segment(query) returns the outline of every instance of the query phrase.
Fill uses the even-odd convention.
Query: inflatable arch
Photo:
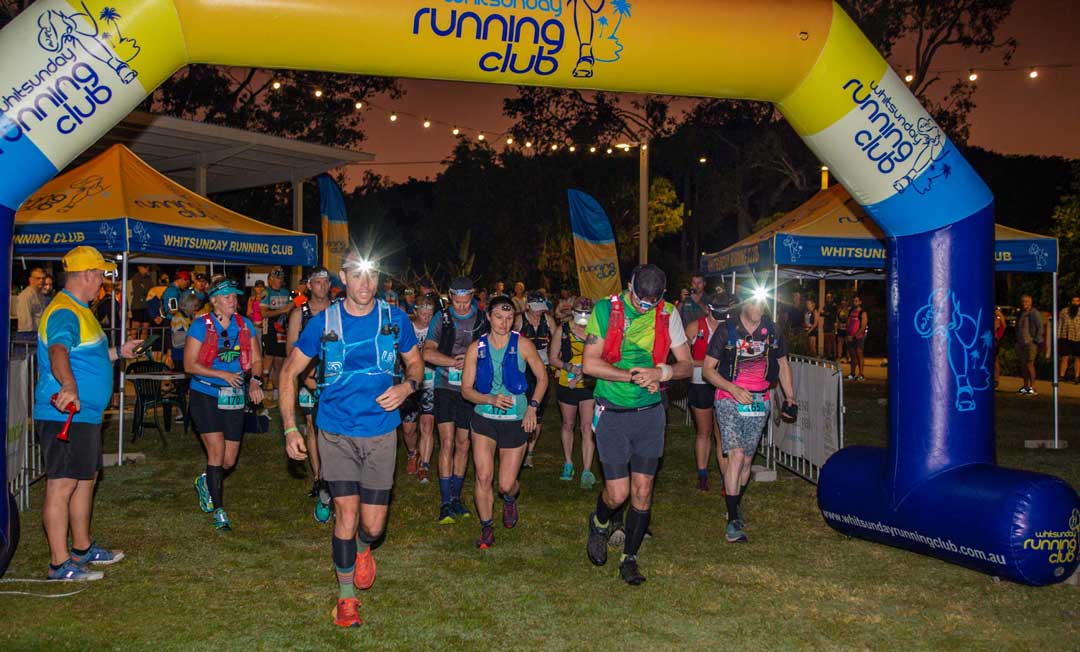
[[[0,217],[7,255],[0,268],[0,283],[9,288],[13,212],[50,178],[106,132],[176,70],[189,63],[307,69],[380,75],[774,101],[796,130],[887,234],[888,262],[889,415],[887,449],[852,447],[835,454],[822,471],[818,500],[827,523],[843,533],[931,555],[993,575],[1039,586],[1063,580],[1077,568],[1080,543],[1080,498],[1059,478],[995,466],[991,371],[993,199],[987,187],[847,15],[829,0],[758,1],[722,0],[366,0],[40,0],[21,14],[0,33]]]

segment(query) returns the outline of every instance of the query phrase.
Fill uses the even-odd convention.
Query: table
[[[164,435],[166,431],[171,432],[172,422],[170,412],[164,408],[175,406],[184,415],[186,432],[187,422],[186,407],[184,403],[183,391],[179,392],[178,401],[170,399],[163,399],[161,393],[161,384],[166,381],[178,382],[187,380],[187,376],[184,372],[170,371],[144,371],[124,375],[125,379],[133,381],[136,387],[136,400],[134,408],[134,417],[132,441],[137,441],[143,434],[144,428],[148,425],[157,430],[163,445],[167,445]],[[158,422],[156,418],[152,424],[145,424],[143,418],[147,408],[161,408],[164,413],[164,423]]]

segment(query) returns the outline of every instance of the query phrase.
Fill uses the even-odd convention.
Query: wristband
[[[673,368],[669,365],[661,363],[663,364],[657,365],[661,372],[661,382],[666,382],[670,380],[673,376]]]
[[[285,429],[284,433],[282,434],[287,435],[292,432],[296,432],[299,433],[299,429],[294,426],[289,428]]]

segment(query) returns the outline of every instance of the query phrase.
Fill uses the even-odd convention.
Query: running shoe
[[[855,375],[853,374],[849,374],[846,376],[846,380],[852,381],[855,380]]]
[[[355,566],[354,577],[353,581],[356,588],[362,590],[369,590],[375,581],[376,573],[376,563],[373,557],[370,546],[362,553],[358,553],[356,557]]]
[[[529,469],[533,468],[533,452],[527,452],[523,464],[523,468],[529,468]]]
[[[710,489],[708,480],[708,476],[704,475],[698,475],[697,488],[698,492],[709,492]]]
[[[462,519],[470,517],[471,514],[459,497],[451,502],[451,508],[453,511],[456,519]]]
[[[430,472],[428,467],[422,465],[417,471],[417,477],[420,484],[428,484],[430,480],[429,479]]]
[[[53,569],[50,565],[47,575],[47,580],[56,581],[93,581],[102,579],[104,575],[101,571],[91,570],[80,565],[73,560],[69,558],[59,568]]]
[[[865,381],[865,377],[861,374],[854,379],[858,382],[862,382]]]
[[[363,624],[359,614],[360,601],[354,597],[352,598],[343,598],[338,600],[334,618],[334,624],[341,627],[359,627]]]
[[[407,475],[416,475],[418,470],[418,453],[407,453],[407,460],[406,471]]]
[[[574,467],[572,463],[568,462],[564,464],[559,480],[564,481],[571,481],[574,476]]]
[[[476,547],[481,550],[486,550],[494,546],[495,542],[494,531],[493,527],[489,526],[483,526],[480,537],[476,541]]]
[[[1018,389],[1016,393],[1019,395],[1024,395],[1028,393],[1028,388],[1026,387],[1020,387],[1022,388]]]
[[[204,473],[195,479],[195,488],[198,495],[200,508],[205,513],[211,513],[214,509],[213,501],[209,493],[206,480],[206,474]]]
[[[99,547],[94,541],[85,555],[78,556],[72,553],[71,557],[78,565],[83,566],[87,564],[104,565],[110,565],[124,559],[125,555],[122,551],[116,550],[109,550]]]
[[[214,510],[213,515],[213,521],[215,529],[222,531],[231,531],[231,522],[223,509],[219,508]]]
[[[619,570],[621,576],[624,581],[632,586],[639,586],[647,580],[641,573],[636,562],[636,558],[632,556],[628,556],[621,562]]]
[[[594,474],[590,470],[586,470],[581,473],[580,480],[580,486],[584,489],[592,489],[595,485],[597,480]]]
[[[438,522],[440,525],[453,524],[456,522],[455,514],[451,503],[442,503],[440,510],[440,514]]]
[[[329,502],[325,503],[321,501],[317,501],[314,507],[313,514],[314,519],[319,523],[327,523],[330,519],[332,515],[331,507]]]
[[[728,543],[744,543],[748,541],[748,538],[746,534],[742,529],[742,523],[737,520],[728,522],[726,528],[725,537]]]
[[[519,520],[518,505],[516,500],[509,503],[504,502],[502,517],[502,523],[505,529],[511,529],[515,527]]]
[[[1034,387],[1029,387],[1028,390],[1027,395],[1032,396],[1037,396],[1038,394]]]
[[[597,566],[602,566],[606,564],[608,555],[607,547],[610,534],[610,524],[606,527],[601,527],[596,525],[595,511],[588,516],[588,536],[586,550],[590,562]]]

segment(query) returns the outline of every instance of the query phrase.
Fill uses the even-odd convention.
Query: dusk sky
[[[1075,0],[1017,0],[1012,14],[997,34],[1002,38],[1013,35],[1019,42],[1012,64],[1015,70],[1007,72],[982,72],[978,81],[977,107],[972,116],[972,144],[1004,153],[1054,155],[1080,159],[1080,53],[1075,43],[1080,30],[1080,4]],[[377,156],[377,165],[354,166],[348,175],[357,180],[364,169],[370,169],[395,181],[435,176],[443,167],[440,162],[451,154],[455,138],[448,127],[436,123],[429,131],[422,128],[417,118],[403,116],[393,125],[383,111],[369,111],[365,126],[368,139],[362,147]],[[380,106],[497,134],[512,124],[502,114],[502,99],[515,94],[515,87],[435,81],[403,80],[407,94],[400,102],[376,101]],[[956,69],[943,74],[939,87],[945,90],[955,78],[966,77],[968,67],[1001,66],[1000,54],[964,52],[955,47],[940,54],[934,65],[935,69]],[[901,43],[890,61],[901,75],[913,58],[911,43]],[[1026,74],[1030,66],[1038,66],[1039,78],[1031,81]],[[1053,64],[1073,64],[1068,68],[1046,68]],[[394,163],[419,161],[428,163],[400,165]]]

